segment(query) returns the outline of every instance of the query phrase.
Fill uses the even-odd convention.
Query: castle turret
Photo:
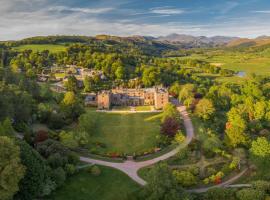
[[[168,91],[164,88],[156,88],[155,91],[154,95],[155,101],[155,109],[163,109],[165,105],[169,102],[169,96]]]
[[[111,105],[111,92],[109,91],[101,91],[103,92],[99,92],[97,96],[97,101],[98,109],[110,109]]]

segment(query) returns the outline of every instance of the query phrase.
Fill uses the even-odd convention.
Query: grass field
[[[13,48],[13,49],[18,51],[31,50],[35,52],[40,51],[48,50],[53,53],[59,52],[61,51],[65,51],[66,47],[67,46],[62,45],[58,44],[60,45],[48,44],[33,44],[29,45],[23,45],[16,47]]]
[[[152,107],[153,106],[136,106],[136,111],[151,111]]]
[[[93,144],[100,143],[105,145],[105,147],[96,147],[97,151],[103,154],[108,153],[108,152],[133,154],[135,152],[143,152],[155,147],[157,142],[157,137],[160,133],[160,117],[153,117],[161,114],[153,113],[134,113],[130,114],[108,113],[102,113],[90,111],[86,114],[91,115],[91,118],[95,118],[95,133],[91,134],[90,139],[89,149],[93,148]]]
[[[138,191],[141,188],[127,176],[123,173],[117,170],[111,168],[105,167],[100,167],[101,171],[101,175],[97,177],[92,175],[88,172],[86,170],[82,171],[78,174],[73,176],[66,181],[64,186],[60,188],[49,198],[46,200],[108,200],[128,200],[128,194]]]

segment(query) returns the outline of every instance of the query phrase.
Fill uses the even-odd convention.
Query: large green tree
[[[162,163],[157,165],[151,169],[148,175],[148,183],[144,189],[142,199],[149,200],[176,200],[189,199],[187,195],[185,194],[183,190],[177,183],[175,179],[172,175],[172,174],[167,165]]]
[[[11,200],[16,192],[19,190],[19,182],[23,177],[25,172],[25,168],[23,164],[21,163],[20,154],[20,148],[16,145],[15,144],[13,140],[5,136],[0,136],[0,199],[3,200]]]
[[[26,143],[24,141],[20,141],[19,143],[18,141],[20,148],[20,155],[22,164],[26,167],[26,172],[24,178],[20,181],[19,186],[20,189],[16,196],[18,199],[23,200],[35,199],[41,195],[43,191],[45,186],[46,186],[45,183],[48,177],[48,167],[46,162],[39,154],[39,153]]]
[[[201,99],[196,106],[195,110],[195,114],[199,117],[205,120],[207,120],[211,118],[214,114],[215,113],[215,109],[213,104],[211,100],[207,99]]]

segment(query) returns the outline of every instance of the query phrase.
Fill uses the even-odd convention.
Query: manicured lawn
[[[136,111],[151,111],[152,107],[153,106],[137,106],[135,107]]]
[[[97,177],[92,175],[86,170],[82,171],[76,175],[73,176],[67,180],[63,187],[59,188],[48,200],[109,200],[129,200],[128,195],[139,190],[140,186],[138,185],[122,172],[111,168],[105,167],[100,167],[101,171],[101,175]]]
[[[130,106],[113,106],[112,110],[126,111],[130,111]]]
[[[63,51],[67,48],[63,45],[46,44],[33,44],[29,45],[23,45],[16,47],[12,48],[19,51],[29,50],[29,49],[35,52],[38,51],[49,50],[49,51],[54,53],[57,52]]]
[[[160,133],[160,118],[158,117],[153,118],[153,116],[160,115],[155,113],[128,113],[124,114],[114,113],[101,113],[92,111],[88,111],[88,115],[91,115],[91,118],[95,118],[95,132],[90,134],[89,141],[90,139],[89,149],[95,148],[98,152],[103,154],[110,153],[123,153],[132,154],[135,152],[144,152],[153,148],[156,147],[157,137]],[[97,143],[104,144],[98,147]]]

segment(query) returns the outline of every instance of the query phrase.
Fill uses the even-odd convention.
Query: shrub
[[[181,131],[178,131],[175,136],[174,138],[175,140],[178,144],[182,144],[185,140],[186,137],[184,135]]]
[[[35,143],[39,143],[44,141],[48,139],[48,132],[43,130],[39,130],[36,134],[35,139]]]
[[[47,160],[50,166],[55,169],[56,168],[64,166],[67,161],[58,153],[53,153],[55,154],[51,154],[48,158],[48,160]]]
[[[65,170],[67,174],[67,175],[71,175],[75,174],[76,170],[76,167],[74,165],[70,164],[66,164],[65,166]]]
[[[233,157],[233,159],[229,166],[230,169],[233,170],[237,168],[240,162],[240,158],[237,157]]]
[[[95,176],[99,176],[101,173],[101,171],[99,167],[95,165],[92,167],[91,168],[91,174]]]
[[[181,171],[175,170],[174,169],[173,174],[178,183],[185,187],[191,186],[196,184],[197,183],[197,179],[196,178],[191,172],[187,171]]]
[[[264,191],[252,189],[248,188],[249,189],[243,189],[237,192],[236,195],[237,199],[242,200],[263,200],[265,197],[265,193]]]
[[[52,174],[52,178],[55,183],[56,183],[57,187],[59,187],[63,185],[66,179],[66,174],[64,170],[62,170],[64,169],[60,167],[58,168],[54,170],[53,170]]]

